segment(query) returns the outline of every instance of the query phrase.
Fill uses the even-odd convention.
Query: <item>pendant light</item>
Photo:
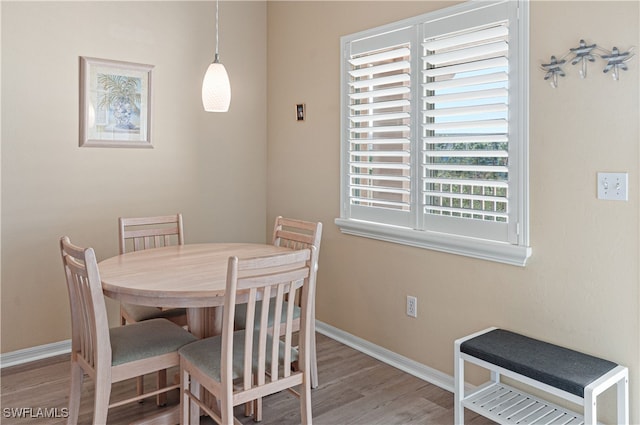
[[[228,112],[231,96],[230,81],[226,70],[223,64],[219,60],[219,56],[218,17],[218,0],[216,0],[216,47],[214,61],[209,66],[204,77],[202,87],[202,101],[205,112]]]

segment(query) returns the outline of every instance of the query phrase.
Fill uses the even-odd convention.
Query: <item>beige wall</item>
[[[602,73],[602,60],[592,65],[587,79],[580,80],[576,67],[567,67],[568,75],[554,91],[544,79],[539,65],[577,45],[581,37],[609,48],[616,46],[623,49],[639,45],[639,2],[531,2],[531,106],[530,123],[531,243],[534,253],[526,267],[521,268],[340,234],[333,221],[339,214],[339,40],[340,36],[440,8],[452,2],[270,2],[268,8],[268,126],[268,219],[281,213],[325,222],[318,280],[317,316],[322,321],[446,373],[453,374],[453,339],[494,324],[610,359],[631,367],[632,422],[639,423],[640,340],[639,311],[639,213],[638,194],[639,172],[639,59],[637,54],[617,83]],[[597,171],[629,171],[630,202],[599,201],[595,196]],[[418,297],[418,319],[405,316],[405,299],[408,294]],[[301,123],[294,121],[294,104],[303,102],[307,104],[308,120]]]
[[[215,2],[8,2],[2,4],[2,353],[70,338],[68,302],[58,249],[58,239],[65,234],[78,244],[94,246],[99,259],[117,254],[117,216],[184,213],[186,242],[213,241],[264,241],[266,230],[266,39],[266,2],[220,2],[220,52],[231,78],[233,96],[230,110],[227,114],[204,113],[200,99],[201,80],[215,50]],[[79,55],[156,65],[153,72],[153,149],[78,148],[78,84]],[[114,303],[110,303],[111,320],[117,317]]]

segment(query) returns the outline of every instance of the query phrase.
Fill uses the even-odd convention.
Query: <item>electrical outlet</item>
[[[413,296],[407,296],[406,308],[406,312],[407,316],[417,318],[417,298]]]

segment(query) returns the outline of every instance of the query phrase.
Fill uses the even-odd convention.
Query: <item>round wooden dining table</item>
[[[245,258],[278,254],[290,249],[267,244],[243,243],[205,243],[170,246],[126,253],[100,261],[99,267],[104,295],[122,302],[140,305],[166,307],[187,307],[189,330],[199,338],[220,334],[222,322],[222,308],[224,300],[228,262],[229,257],[234,256]]]

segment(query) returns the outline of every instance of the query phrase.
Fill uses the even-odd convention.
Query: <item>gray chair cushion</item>
[[[192,363],[206,374],[217,381],[221,381],[221,363],[222,341],[221,335],[213,337],[206,338],[182,347],[179,351],[180,355]],[[245,347],[245,330],[234,332],[233,373],[233,379],[243,378],[244,374],[243,367]],[[267,351],[266,355],[267,359],[267,369],[271,368],[271,344],[272,338],[267,335]],[[253,367],[257,370],[257,353],[258,333],[254,333],[254,361]],[[285,344],[280,341],[279,358],[280,365],[284,364],[284,352]],[[298,350],[291,348],[291,362],[297,361],[298,356]]]
[[[112,365],[114,366],[138,360],[152,357],[176,351],[186,344],[197,341],[197,338],[176,324],[164,319],[154,319],[109,329],[112,352]]]
[[[602,359],[501,329],[496,329],[461,343],[460,351],[493,364],[563,390],[580,397],[584,397],[584,388],[599,377],[616,367],[616,363]]]
[[[136,322],[158,318],[169,318],[184,315],[186,314],[186,309],[182,308],[175,308],[164,310],[157,307],[135,305],[133,304],[125,304],[121,307],[126,310],[127,314]]]

